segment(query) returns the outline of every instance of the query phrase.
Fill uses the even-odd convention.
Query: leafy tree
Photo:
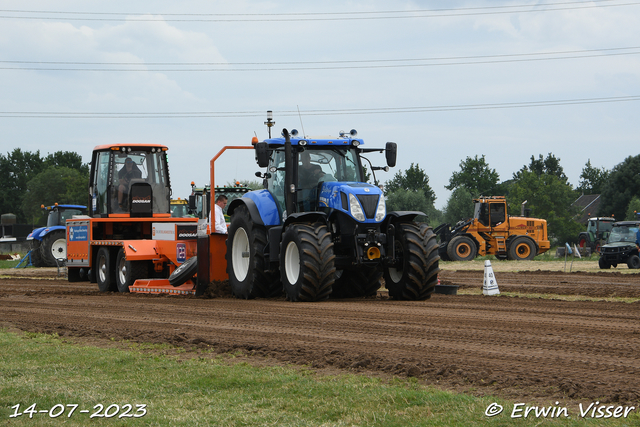
[[[589,158],[581,173],[579,185],[576,189],[586,195],[593,194],[601,194],[604,184],[607,180],[609,178],[610,172],[603,168],[598,169],[592,166]]]
[[[18,147],[5,156],[0,153],[0,213],[15,213],[18,223],[26,223],[26,218],[20,208],[22,200],[27,189],[27,182],[43,170],[43,161],[38,150],[34,153],[23,151]]]
[[[440,211],[435,208],[432,203],[427,200],[423,192],[408,190],[400,188],[388,194],[385,201],[388,212],[393,211],[418,211],[423,212],[427,215],[428,219],[422,216],[419,216],[415,219],[420,222],[427,222],[432,226],[440,223],[442,219],[442,215]]]
[[[66,167],[77,170],[83,174],[89,175],[89,164],[82,164],[82,157],[78,153],[66,151],[59,151],[48,155],[44,160],[44,168],[51,167]]]
[[[636,213],[640,213],[640,199],[638,196],[634,196],[631,200],[628,206],[626,213],[625,220],[635,220],[638,218],[637,217]]]
[[[424,195],[428,203],[432,205],[436,199],[435,193],[429,185],[429,176],[416,164],[411,163],[410,168],[403,173],[402,171],[398,171],[395,175],[392,180],[386,182],[384,186],[384,192],[387,196],[401,189],[416,192],[422,192]]]
[[[611,171],[608,179],[604,184],[602,188],[599,214],[603,216],[609,216],[613,214],[616,218],[624,218],[631,199],[635,196],[640,196],[640,155],[627,157],[623,162],[615,166]]]
[[[490,169],[488,164],[486,163],[484,154],[480,159],[477,155],[474,158],[468,157],[460,163],[461,172],[453,172],[448,185],[444,187],[449,190],[454,190],[460,188],[465,188],[474,197],[482,195],[494,195],[498,184],[499,176],[495,169]]]
[[[472,202],[473,196],[471,192],[465,187],[459,187],[454,190],[448,199],[444,214],[444,222],[454,225],[461,220],[473,217],[474,210],[474,206]]]
[[[27,190],[21,204],[21,208],[24,215],[31,224],[36,224],[41,217],[41,205],[49,206],[56,203],[61,204],[77,204],[86,205],[88,197],[88,173],[84,174],[77,170],[66,167],[49,167],[29,181],[27,185]]]
[[[509,209],[512,214],[519,214],[522,201],[527,201],[527,208],[531,210],[534,217],[546,219],[550,238],[556,244],[567,242],[574,242],[583,227],[573,219],[578,208],[570,208],[577,196],[571,185],[566,178],[557,158],[550,153],[547,158],[543,160],[541,155],[537,160],[532,155],[530,165],[524,167],[514,175],[514,181],[509,192]]]

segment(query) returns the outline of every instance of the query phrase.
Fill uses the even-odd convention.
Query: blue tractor
[[[335,139],[300,137],[294,129],[290,135],[285,128],[281,138],[270,138],[262,142],[253,139],[258,166],[268,169],[263,173],[259,172],[255,175],[263,179],[264,189],[248,192],[241,198],[233,200],[228,207],[230,222],[226,256],[230,287],[234,295],[240,298],[269,297],[284,292],[289,301],[322,301],[330,296],[339,298],[374,296],[384,281],[391,297],[396,299],[427,300],[434,291],[439,270],[438,245],[431,226],[413,221],[423,212],[387,212],[383,193],[379,187],[365,182],[363,160],[368,161],[372,171],[389,168],[375,167],[362,155],[371,152],[385,153],[388,166],[395,167],[397,145],[389,141],[384,149],[365,148],[354,130]]]
[[[66,259],[66,220],[71,218],[75,215],[87,215],[87,210],[86,206],[78,205],[56,205],[46,207],[42,205],[43,212],[48,214],[46,227],[37,228],[28,235],[27,240],[31,241],[30,247],[31,261],[33,265],[37,267],[50,266],[56,266]]]

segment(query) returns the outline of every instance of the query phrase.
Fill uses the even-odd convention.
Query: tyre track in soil
[[[637,405],[640,395],[637,379],[640,372],[640,303],[571,301],[462,295],[455,296],[437,295],[425,302],[405,302],[382,299],[350,300],[332,300],[320,303],[292,303],[279,299],[248,300],[106,293],[99,293],[95,284],[16,278],[0,278],[0,319],[8,325],[27,331],[55,333],[63,336],[175,344],[194,351],[205,348],[221,353],[239,350],[275,363],[305,364],[326,372],[347,371],[375,375],[417,376],[424,383],[479,395],[493,394],[523,402],[547,402],[552,400],[617,402]],[[620,292],[620,287],[640,298],[637,275],[565,274],[558,272],[499,273],[500,291],[550,287],[559,282],[557,293],[608,294]],[[475,272],[442,272],[441,281],[478,289],[483,277]]]

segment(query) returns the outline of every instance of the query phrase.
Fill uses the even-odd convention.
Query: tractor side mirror
[[[255,146],[256,156],[259,167],[264,168],[268,166],[269,162],[269,157],[268,144],[265,142],[258,142]]]
[[[397,153],[397,144],[393,142],[387,142],[386,144],[385,153],[387,164],[390,167],[395,167],[396,163]]]
[[[189,209],[193,211],[194,210],[196,209],[196,199],[195,195],[189,195],[188,200],[188,205]]]

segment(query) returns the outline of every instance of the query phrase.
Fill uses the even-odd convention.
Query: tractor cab
[[[114,144],[99,146],[94,149],[91,165],[90,184],[90,217],[107,217],[111,215],[118,215],[127,214],[132,217],[141,217],[170,216],[170,187],[168,167],[166,153],[167,147],[161,145],[147,144]]]
[[[507,217],[507,206],[505,196],[493,196],[491,197],[483,197],[474,200],[474,218],[478,220],[479,224],[479,227],[483,226],[488,229],[500,226],[502,224],[508,224]]]

